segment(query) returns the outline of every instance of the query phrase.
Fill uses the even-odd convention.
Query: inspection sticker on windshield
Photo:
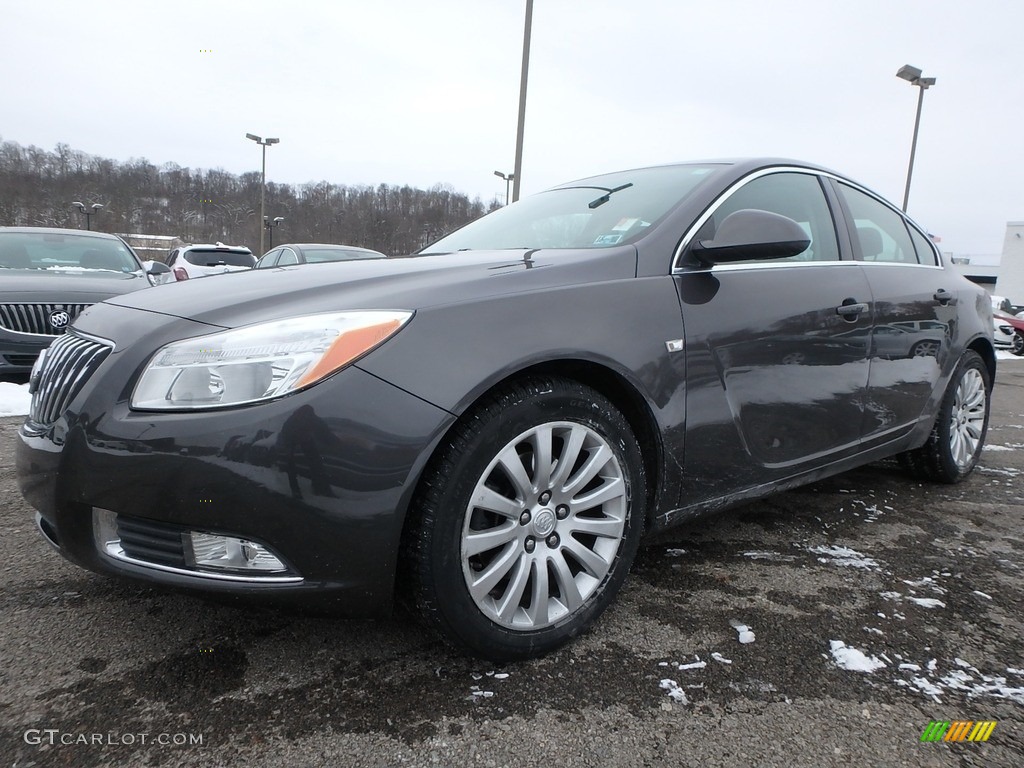
[[[640,220],[637,218],[627,218],[623,217],[612,229],[613,232],[625,232],[635,225]]]
[[[623,234],[605,234],[597,237],[594,242],[594,245],[611,245],[616,244],[622,240]]]

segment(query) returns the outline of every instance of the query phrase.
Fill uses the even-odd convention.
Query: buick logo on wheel
[[[71,316],[66,310],[57,310],[52,312],[49,317],[49,322],[54,329],[65,329],[71,321]]]

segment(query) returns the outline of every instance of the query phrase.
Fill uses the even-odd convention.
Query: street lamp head
[[[285,219],[284,218],[279,216],[274,218],[274,224],[278,224]]]
[[[81,211],[84,212],[85,210],[85,206],[82,202],[78,201],[75,201],[71,203],[72,206],[77,208]]]
[[[102,204],[92,204],[91,208],[92,208],[94,212],[98,211],[98,210],[103,208],[105,206]]]
[[[905,65],[900,68],[896,74],[898,77],[912,83],[921,77],[922,73],[921,69],[909,65]]]
[[[266,144],[269,145],[275,144],[280,142],[280,138],[267,138],[265,141]]]
[[[246,138],[254,141],[258,143],[262,142],[262,138],[254,134],[248,133],[246,133]]]

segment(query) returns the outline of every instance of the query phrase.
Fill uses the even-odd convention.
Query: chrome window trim
[[[928,269],[937,270],[945,270],[945,266],[937,264],[904,263],[900,262],[871,261],[856,261],[863,266],[882,267],[894,267]]]
[[[807,267],[829,267],[834,268],[846,266],[867,266],[906,267],[941,270],[945,267],[935,265],[888,262],[866,262],[854,260],[829,260],[831,261],[779,262],[734,263],[715,265],[710,268],[688,268],[672,273],[679,275],[691,275],[724,272],[772,269],[787,269]]]
[[[891,266],[913,266],[940,269],[944,268],[935,246],[930,237],[903,212],[870,190],[855,182],[831,172],[796,166],[782,165],[759,169],[734,182],[727,190],[718,197],[687,231],[674,252],[670,274],[681,274],[702,273],[721,271],[734,271],[739,268],[751,269],[765,267],[778,268],[789,265],[805,266],[813,264],[886,264],[887,262],[870,262],[854,259],[847,259],[827,261],[789,262],[770,263],[715,265],[704,269],[684,266],[680,263],[683,253],[699,230],[724,202],[730,198],[738,189],[761,177],[778,173],[799,173],[828,179],[845,184],[864,193],[897,213],[908,226],[912,226],[920,232],[931,245],[936,264],[907,264],[888,262]],[[822,194],[828,199],[823,189]],[[845,220],[845,214],[841,217]]]

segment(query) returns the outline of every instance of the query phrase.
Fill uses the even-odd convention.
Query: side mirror
[[[801,226],[787,217],[763,210],[743,209],[734,212],[725,218],[719,226],[713,240],[702,240],[692,244],[691,251],[698,260],[706,264],[780,258],[794,256],[806,250],[810,243],[810,238]]]
[[[142,263],[144,270],[147,275],[149,280],[152,285],[157,285],[173,281],[173,277],[171,269],[168,265],[161,262],[148,260]]]

